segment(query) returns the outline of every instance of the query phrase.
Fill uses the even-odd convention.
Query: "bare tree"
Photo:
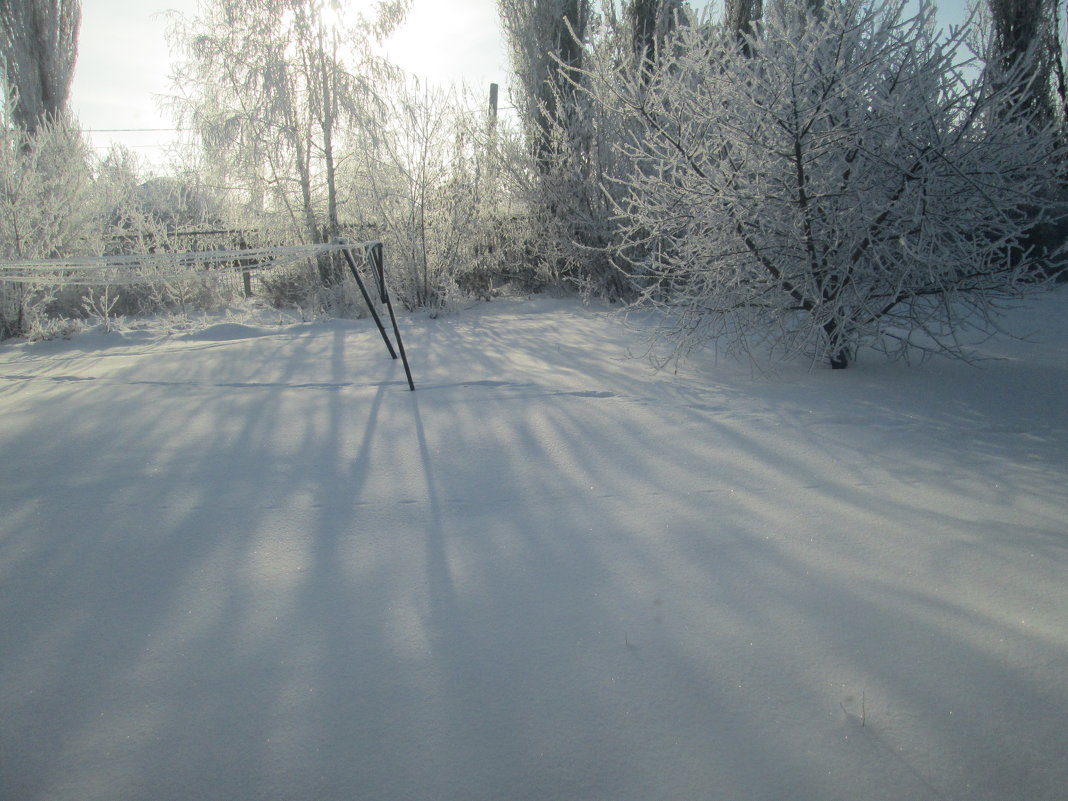
[[[69,96],[77,53],[77,40],[81,17],[81,0],[0,0],[0,60],[3,66],[2,79],[5,97],[13,93],[16,100],[10,111],[12,122],[32,134],[44,120],[57,118],[65,109]]]
[[[997,88],[958,63],[962,34],[937,38],[930,6],[906,21],[903,1],[886,7],[861,0],[827,4],[816,18],[795,3],[771,3],[748,55],[738,50],[733,33],[686,28],[648,86],[617,72],[598,82],[639,124],[623,152],[638,168],[618,209],[626,221],[617,258],[643,289],[643,301],[664,308],[668,322],[661,331],[677,356],[711,341],[746,354],[759,341],[780,355],[808,354],[838,368],[848,366],[863,345],[897,356],[917,351],[967,355],[962,335],[969,329],[985,333],[997,330],[996,306],[1040,287],[1035,273],[1060,257],[1063,248],[1038,248],[1029,241],[1035,223],[1063,218],[1049,164],[1066,153],[1055,126],[1044,122],[1018,90],[1030,80],[1025,63],[1003,72]]]
[[[345,212],[364,229],[385,243],[391,266],[393,294],[411,308],[420,307],[436,310],[446,306],[456,289],[456,276],[463,270],[475,270],[473,245],[478,241],[483,187],[474,164],[478,156],[464,121],[471,118],[470,109],[461,109],[455,92],[437,89],[411,77],[392,80],[382,93],[383,112],[362,128],[360,136],[348,142],[340,175],[345,197]]]

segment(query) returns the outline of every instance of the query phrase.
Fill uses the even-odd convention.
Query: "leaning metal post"
[[[352,274],[370,311],[390,354],[391,358],[396,359],[397,354],[387,334],[383,324],[376,310],[373,302],[360,276],[354,259],[350,251],[348,242],[344,239],[337,239],[336,242],[342,247],[342,251]]]
[[[383,247],[381,241],[369,244],[372,266],[378,278],[381,297],[387,307],[391,320],[397,344],[399,350],[409,386],[411,391],[415,390],[414,384],[403,344],[392,304],[386,288],[384,277],[384,266]]]
[[[372,242],[365,245],[382,302],[387,306],[410,391],[414,391],[415,387],[393,307],[387,291],[384,276],[384,266],[383,247],[381,242]],[[392,358],[396,359],[397,355],[363,281],[360,277],[358,269],[347,240],[340,238],[334,241],[340,245],[351,272],[373,317]]]

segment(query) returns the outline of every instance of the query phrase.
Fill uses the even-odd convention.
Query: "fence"
[[[343,257],[393,359],[402,358],[410,390],[415,389],[385,277],[383,248],[380,242],[355,243],[339,238],[329,243],[312,245],[276,245],[267,247],[130,253],[113,252],[102,257],[0,262],[0,335],[23,334],[27,303],[55,303],[62,292],[81,300],[81,306],[102,302],[93,300],[93,290],[103,290],[104,301],[93,310],[111,313],[115,302],[107,299],[112,290],[118,292],[180,295],[188,300],[200,290],[213,285],[217,295],[219,282],[241,281],[241,291],[246,297],[252,293],[252,276],[302,262],[318,261],[324,258]],[[376,308],[376,303],[359,273],[362,265],[370,269],[380,304],[388,310],[396,345],[391,342]],[[196,232],[202,246],[206,236],[225,237],[239,236],[238,243],[247,243],[247,232],[221,231]],[[121,242],[111,250],[129,250],[133,242]]]

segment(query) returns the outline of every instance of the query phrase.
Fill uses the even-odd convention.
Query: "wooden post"
[[[496,138],[496,131],[498,115],[498,102],[499,88],[497,83],[491,83],[490,88],[487,127],[486,151],[483,157],[486,162],[485,174],[475,177],[479,184],[488,187],[488,192],[493,193],[496,179],[496,161],[497,157]]]
[[[241,271],[243,287],[243,294],[246,299],[252,297],[251,276],[251,272],[246,268]],[[238,250],[247,250],[248,246],[243,234],[239,237],[238,246]],[[249,260],[243,259],[239,261],[239,265],[245,267],[250,266]]]

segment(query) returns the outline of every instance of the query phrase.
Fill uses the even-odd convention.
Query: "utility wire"
[[[118,128],[104,129],[99,128],[95,129],[83,129],[83,133],[105,133],[128,132],[181,132],[191,130],[186,128]]]

